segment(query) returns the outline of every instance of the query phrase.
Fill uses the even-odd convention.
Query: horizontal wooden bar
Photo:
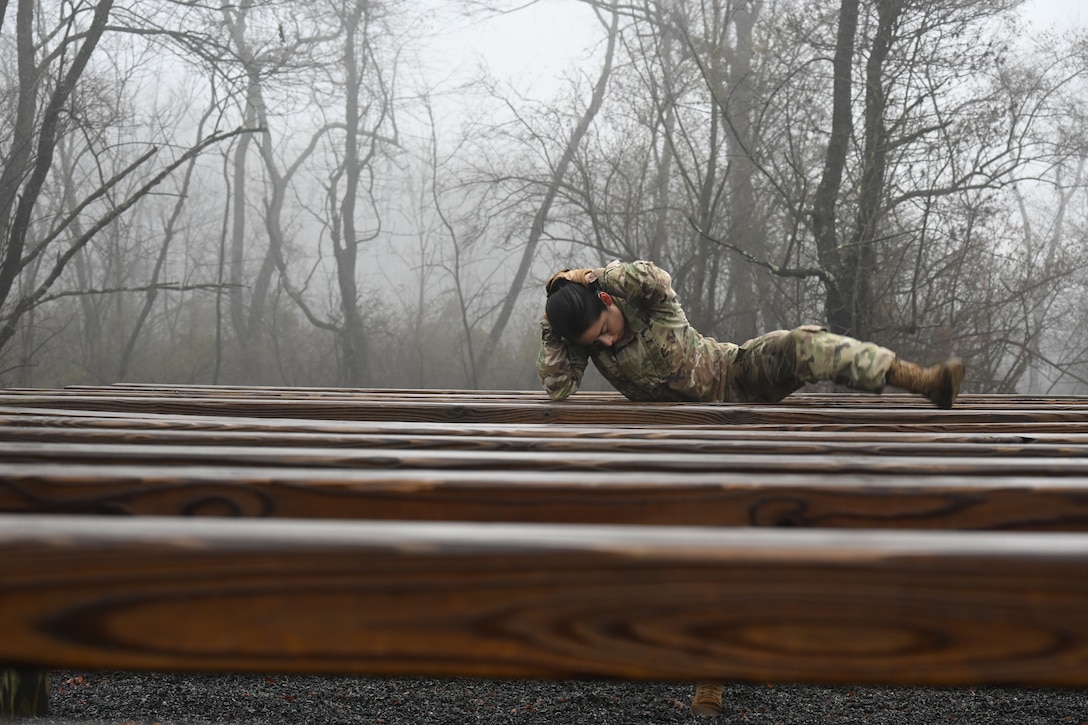
[[[311,398],[396,399],[439,400],[507,400],[525,402],[539,402],[547,400],[542,390],[505,390],[398,388],[356,388],[226,385],[171,385],[136,383],[119,383],[108,385],[74,385],[59,389],[8,389],[13,394],[62,394],[114,396],[120,393],[132,395],[190,397],[221,397],[225,396]],[[920,396],[889,387],[883,394],[877,395],[844,389],[832,392],[813,392],[810,388],[788,396],[787,405],[844,406],[856,405],[897,407],[907,403],[925,403]],[[986,394],[962,393],[957,399],[957,404],[967,407],[978,406],[994,409],[1013,407],[1064,406],[1088,408],[1088,396],[1074,395]],[[626,400],[614,390],[582,390],[564,402],[568,404],[593,404]]]
[[[936,459],[928,456],[861,455],[844,451],[831,455],[790,454],[780,450],[772,455],[757,453],[708,453],[689,451],[640,452],[525,450],[488,451],[351,448],[173,445],[153,443],[55,443],[0,441],[0,461],[34,463],[130,464],[151,466],[198,465],[373,468],[425,470],[517,471],[532,470],[578,473],[599,471],[726,472],[794,472],[825,476],[853,473],[899,475],[1088,476],[1088,458],[1083,456],[1045,457],[947,456]]]
[[[371,433],[355,432],[322,433],[314,430],[256,429],[224,429],[228,424],[202,427],[133,420],[131,427],[117,424],[93,426],[76,417],[82,424],[71,425],[72,417],[39,418],[39,424],[0,425],[0,442],[21,442],[75,444],[147,444],[232,447],[356,449],[375,448],[426,450],[456,450],[468,452],[529,451],[559,453],[567,452],[790,455],[825,455],[844,454],[923,457],[974,456],[1010,458],[1088,457],[1088,434],[988,435],[900,433],[862,433],[847,436],[828,432],[800,431],[785,438],[780,431],[690,430],[629,430],[626,436],[614,430],[560,428],[567,435],[547,434],[535,435],[523,428],[504,430],[493,428],[475,436],[463,429],[438,424],[433,432],[401,433],[399,428],[377,428]]]
[[[1015,437],[1028,441],[1045,437],[1075,441],[1088,432],[1088,414],[1067,421],[997,422],[980,418],[970,422],[943,421],[937,422],[901,421],[897,415],[887,415],[869,422],[806,422],[802,414],[792,423],[753,422],[724,425],[709,423],[639,423],[635,420],[588,423],[509,422],[493,421],[448,423],[437,421],[363,420],[272,416],[250,416],[233,413],[173,413],[118,410],[82,410],[78,408],[21,407],[0,405],[0,423],[7,425],[38,425],[43,418],[53,418],[51,425],[84,426],[125,425],[138,420],[144,425],[178,429],[321,431],[333,433],[387,431],[396,430],[403,433],[440,432],[444,435],[539,435],[561,437],[580,435],[603,437],[643,436],[652,437],[680,434],[715,437],[749,432],[754,435],[817,434],[839,437],[847,433],[854,441],[859,436],[961,436],[975,440],[985,436]]]
[[[816,475],[796,472],[666,473],[649,471],[571,472],[559,471],[403,470],[207,465],[79,465],[0,462],[0,512],[382,519],[797,527],[1034,530],[1088,531],[1088,476],[1025,476],[883,475],[863,472]]]
[[[1088,685],[1088,536],[1077,534],[1001,534],[977,532],[892,532],[454,523],[344,522],[0,516],[0,611],[6,634],[0,641],[0,663],[21,667],[495,677],[668,679],[918,685]]]
[[[0,405],[124,412],[381,421],[466,423],[593,424],[637,424],[658,426],[683,425],[820,424],[887,425],[890,411],[881,407],[826,407],[677,403],[635,403],[618,399],[602,405],[537,402],[445,400],[408,401],[395,398],[377,401],[347,397],[323,400],[291,398],[274,399],[239,396],[215,397],[151,397],[139,395],[13,394],[6,391],[0,395]],[[895,425],[928,425],[1015,423],[1075,424],[1088,431],[1088,416],[1084,407],[1048,405],[999,409],[966,409],[938,410],[920,398],[917,407],[895,407]]]
[[[119,429],[273,433],[311,433],[331,436],[384,434],[461,437],[467,436],[636,439],[667,440],[671,438],[726,439],[864,441],[925,441],[981,443],[1088,443],[1088,429],[1077,423],[1048,425],[1032,424],[979,424],[938,426],[885,424],[872,426],[832,425],[822,424],[783,426],[764,424],[741,426],[696,425],[690,426],[660,426],[629,424],[577,425],[478,423],[449,424],[434,422],[364,421],[212,415],[144,413],[6,407],[0,405],[0,425],[6,428]]]
[[[74,386],[62,389],[4,389],[3,395],[30,400],[43,399],[65,399],[118,398],[126,400],[208,400],[338,402],[379,404],[384,403],[506,403],[522,405],[554,405],[542,391],[453,390],[449,391],[375,389],[337,389],[329,388],[299,389],[274,387],[218,386],[199,387],[171,386],[162,388],[117,385],[97,387]],[[903,409],[933,407],[923,396],[892,392],[877,394],[850,392],[816,394],[796,393],[771,406],[776,407],[803,408],[868,408]],[[994,410],[1033,409],[1048,407],[1083,410],[1088,408],[1088,396],[964,395],[957,398],[957,407],[983,407]],[[583,391],[557,404],[572,407],[594,407],[600,405],[643,405],[629,401],[614,391],[587,392]],[[722,405],[715,403],[677,402],[662,405]],[[753,404],[753,407],[764,407],[768,404]]]

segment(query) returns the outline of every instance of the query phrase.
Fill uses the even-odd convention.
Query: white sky
[[[577,0],[541,0],[510,13],[481,20],[454,18],[436,28],[436,41],[439,54],[443,59],[441,72],[455,78],[465,78],[473,75],[478,65],[484,64],[496,79],[516,87],[520,91],[541,99],[547,99],[552,96],[560,77],[578,60],[587,57],[603,35],[603,29],[589,6]]]
[[[1084,0],[1028,0],[1023,9],[1024,17],[1040,23],[1044,26],[1053,25],[1060,27],[1085,27],[1086,14],[1084,6]]]
[[[494,77],[515,87],[521,92],[543,100],[551,98],[559,83],[559,78],[580,60],[586,59],[603,36],[603,29],[588,5],[577,0],[538,0],[506,15],[471,22],[462,17],[440,27],[439,43],[444,72],[460,77],[471,75],[479,63],[486,65]],[[1083,0],[1027,0],[1023,7],[1023,16],[1039,30],[1050,28],[1061,30],[1076,27],[1084,28],[1088,19],[1088,3]],[[592,75],[596,73],[595,65],[585,68]]]

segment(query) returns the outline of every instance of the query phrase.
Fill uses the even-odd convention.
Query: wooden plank
[[[8,389],[14,394],[68,393],[112,396],[120,393],[153,396],[198,397],[217,397],[230,396],[257,397],[387,399],[452,400],[510,400],[537,402],[546,400],[542,390],[511,390],[354,388],[229,385],[173,385],[130,383],[119,383],[108,385],[74,385],[59,389]],[[877,395],[843,389],[836,392],[812,392],[804,389],[788,397],[786,404],[838,407],[852,405],[898,407],[906,403],[919,403],[920,396],[889,387],[883,394]],[[1042,405],[1088,407],[1088,396],[1079,395],[979,394],[963,393],[956,402],[965,406],[981,406],[991,409]],[[624,398],[613,389],[599,391],[581,390],[564,404],[598,404],[602,402],[624,402]]]
[[[390,405],[441,405],[445,406],[508,405],[530,408],[562,406],[584,415],[601,408],[609,410],[619,406],[641,406],[646,404],[633,403],[614,392],[582,393],[560,403],[551,403],[543,394],[524,391],[403,391],[381,390],[331,391],[303,391],[293,395],[289,389],[269,388],[249,388],[223,389],[212,387],[188,390],[112,387],[88,390],[63,390],[62,395],[90,395],[107,399],[122,396],[134,396],[154,400],[158,398],[174,402],[188,400],[236,400],[244,404],[262,403],[270,406],[285,400],[307,404],[336,404],[381,406]],[[887,393],[880,395],[849,393],[816,394],[800,392],[774,405],[702,404],[691,403],[653,404],[658,407],[695,406],[767,409],[784,408],[776,417],[782,418],[782,412],[800,413],[809,410],[826,409],[839,412],[860,409],[887,414],[916,413],[934,409],[918,395]],[[1088,414],[1088,396],[1046,396],[964,395],[959,398],[955,409],[961,413],[997,412],[1005,414],[1044,409],[1050,411]],[[732,425],[743,424],[733,419]]]
[[[85,422],[67,425],[74,419],[50,416],[38,424],[0,425],[0,441],[73,444],[146,444],[278,448],[374,448],[422,450],[576,452],[701,454],[806,455],[844,454],[923,457],[974,456],[1011,458],[1088,457],[1088,433],[1020,435],[991,435],[900,433],[861,433],[849,436],[821,431],[799,431],[785,439],[779,431],[691,430],[628,430],[625,436],[612,429],[559,429],[567,435],[532,435],[532,430],[491,428],[476,436],[463,429],[438,425],[435,432],[401,433],[400,428],[378,429],[369,433],[326,433],[275,428],[252,430],[186,426],[134,420],[131,425],[92,426]]]
[[[707,453],[682,451],[636,452],[525,450],[488,451],[302,447],[221,446],[106,443],[78,443],[0,442],[0,461],[28,463],[130,464],[159,467],[181,465],[268,466],[323,468],[374,468],[412,470],[525,471],[561,471],[571,473],[618,471],[747,473],[772,472],[797,472],[823,477],[852,473],[867,473],[887,475],[1080,476],[1088,475],[1088,458],[1083,456],[1051,457],[946,456],[938,458],[903,455],[864,455],[843,451],[833,455],[738,453]]]
[[[431,676],[736,680],[854,684],[1087,686],[1088,675],[1088,536],[1073,534],[916,533],[456,523],[345,522],[2,516],[0,520],[0,615],[5,623],[0,662],[21,667],[327,673]]]
[[[640,471],[572,473],[560,471],[424,471],[275,467],[94,465],[0,463],[0,512],[98,514],[244,516],[249,517],[554,522],[739,526],[1033,530],[1088,531],[1088,478],[1081,476],[896,476],[859,473],[818,476],[801,473],[660,473]]]
[[[449,424],[428,422],[322,420],[312,419],[143,413],[0,407],[0,425],[7,429],[31,428],[71,430],[85,429],[158,431],[163,430],[233,432],[268,434],[302,433],[335,436],[397,435],[463,437],[527,437],[573,439],[593,438],[667,440],[674,438],[687,439],[726,439],[858,441],[924,441],[980,443],[1027,443],[1040,442],[1081,444],[1088,443],[1088,426],[1074,423],[1042,427],[1037,424],[975,424],[968,426],[947,426],[933,430],[928,426],[899,426],[795,425],[788,428],[768,425],[736,426],[569,425],[480,423]]]
[[[838,437],[848,433],[853,440],[860,435],[889,436],[958,435],[973,439],[983,436],[1018,437],[1027,441],[1046,436],[1073,441],[1088,431],[1088,414],[1065,421],[998,422],[979,419],[969,422],[944,421],[932,423],[901,421],[896,415],[885,414],[878,420],[867,422],[805,422],[804,410],[795,411],[797,421],[790,423],[776,422],[733,423],[726,425],[661,421],[660,425],[623,421],[553,424],[542,422],[462,421],[454,425],[437,421],[366,420],[303,418],[284,416],[259,417],[234,414],[171,413],[118,410],[82,410],[29,406],[25,407],[0,405],[0,420],[5,425],[37,425],[43,417],[50,417],[63,426],[124,425],[131,421],[162,428],[187,429],[323,431],[333,433],[392,431],[415,434],[441,432],[445,435],[536,435],[566,437],[577,435],[604,437],[640,436],[651,437],[685,434],[715,437],[724,433],[731,435],[748,431],[755,435],[820,434]]]
[[[6,392],[0,395],[0,405],[125,412],[382,421],[467,423],[484,422],[514,424],[639,424],[661,426],[679,425],[822,424],[887,424],[889,412],[881,407],[806,408],[790,406],[677,403],[673,404],[648,404],[617,400],[607,405],[581,405],[540,401],[537,405],[506,401],[405,401],[394,398],[381,401],[349,398],[322,400],[288,398],[275,399],[243,397],[148,397],[137,395],[16,395]],[[956,408],[939,411],[921,399],[915,407],[897,407],[895,416],[897,425],[932,425],[996,423],[1039,423],[1088,425],[1084,408],[1055,406],[1015,407],[1001,410]]]
[[[462,390],[444,391],[369,389],[354,390],[211,386],[205,387],[164,386],[159,388],[125,386],[73,387],[61,389],[4,389],[3,395],[23,399],[89,399],[96,398],[196,400],[281,400],[351,402],[454,402],[458,403],[493,402],[544,405],[553,405],[542,391],[508,391]],[[860,407],[897,408],[932,407],[922,396],[890,392],[881,395],[845,392],[825,394],[797,393],[773,405],[793,407]],[[966,407],[980,406],[988,409],[1035,408],[1043,406],[1084,409],[1088,404],[1088,396],[993,396],[964,394],[957,399],[957,404]],[[633,404],[614,391],[601,392],[581,392],[563,401],[560,405],[576,407],[593,407],[603,404]],[[697,403],[674,403],[681,405],[692,405]]]

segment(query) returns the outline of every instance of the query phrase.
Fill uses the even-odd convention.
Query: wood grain
[[[0,441],[0,461],[32,463],[69,462],[90,465],[128,463],[135,465],[161,466],[182,465],[269,466],[321,468],[378,468],[408,470],[509,470],[562,471],[570,473],[616,471],[707,472],[802,472],[826,476],[865,472],[894,475],[924,475],[935,473],[952,475],[1055,476],[1083,476],[1088,474],[1088,459],[1082,455],[1043,457],[946,456],[931,462],[925,455],[862,455],[844,450],[835,455],[814,456],[780,451],[772,455],[749,453],[720,454],[680,449],[664,452],[552,450],[511,450],[498,452],[461,450],[434,451],[410,449],[294,447],[171,445],[152,443],[53,443]]]
[[[570,474],[562,471],[437,471],[318,469],[275,467],[97,465],[93,467],[52,464],[0,463],[0,511],[31,513],[240,516],[291,518],[450,520],[748,526],[1026,530],[1088,531],[1088,479],[1083,477],[917,476],[891,476],[859,472],[826,477],[793,473],[690,473],[670,475],[641,471]]]
[[[785,438],[780,431],[703,429],[641,430],[632,429],[562,428],[563,436],[549,431],[494,427],[472,431],[439,424],[413,432],[400,426],[378,425],[366,431],[287,430],[281,427],[240,424],[232,429],[228,419],[221,419],[210,436],[211,427],[194,427],[190,421],[151,422],[135,420],[102,425],[90,424],[86,419],[51,416],[9,425],[0,424],[0,442],[21,443],[91,444],[100,447],[110,444],[284,448],[453,450],[468,452],[532,451],[563,454],[568,452],[697,454],[812,455],[854,454],[858,455],[1007,458],[1088,457],[1088,433],[1017,435],[967,435],[948,433],[861,433],[849,435],[817,431],[799,431]]]
[[[614,396],[604,404],[548,402],[542,395],[536,400],[470,400],[433,398],[406,400],[390,395],[379,398],[373,396],[309,397],[297,398],[254,395],[246,396],[178,396],[134,394],[113,390],[112,394],[64,393],[0,393],[0,406],[201,415],[306,418],[310,419],[460,423],[499,422],[507,424],[632,424],[663,426],[677,425],[818,424],[887,425],[890,408],[880,404],[867,407],[846,404],[832,407],[800,406],[792,402],[774,405],[703,404],[692,403],[656,404],[634,403]],[[1084,406],[1034,403],[994,409],[961,407],[940,411],[921,398],[901,398],[902,404],[894,409],[897,424],[961,425],[987,423],[1082,424],[1086,418]]]
[[[581,677],[932,685],[1001,684],[1087,686],[1088,678],[1088,398],[966,395],[953,411],[937,411],[916,396],[800,394],[775,405],[634,404],[613,393],[582,393],[562,405],[525,391],[430,391],[123,385],[0,391],[0,512],[0,615],[5,623],[0,663],[33,671],[52,667],[502,677]]]
[[[154,409],[155,405],[140,405],[141,410],[129,410],[122,404],[115,410],[99,406],[93,409],[0,405],[0,412],[6,425],[22,425],[47,415],[67,426],[80,426],[84,420],[99,425],[111,420],[116,425],[136,420],[149,427],[194,429],[257,430],[261,429],[324,431],[332,434],[396,429],[402,432],[431,432],[443,430],[449,435],[475,435],[483,431],[499,431],[504,435],[516,435],[515,431],[525,431],[530,435],[558,435],[565,438],[576,430],[607,437],[670,435],[672,431],[708,431],[753,432],[764,435],[789,433],[845,435],[945,435],[1022,437],[1030,440],[1037,436],[1074,437],[1088,432],[1088,411],[1073,410],[1061,420],[1023,420],[1012,422],[974,417],[964,420],[911,420],[899,411],[881,411],[879,416],[863,416],[864,420],[856,421],[835,412],[842,408],[829,406],[821,417],[804,415],[813,408],[806,406],[793,409],[788,422],[781,418],[773,422],[752,417],[747,421],[735,420],[725,425],[698,419],[691,423],[665,418],[656,421],[651,409],[648,416],[599,415],[582,423],[565,422],[559,427],[548,422],[504,421],[459,421],[455,426],[441,421],[419,420],[328,418],[304,418],[272,412],[262,416],[247,415],[242,411],[168,412]]]
[[[25,666],[173,670],[542,677],[600,677],[901,684],[977,684],[1088,686],[1088,536],[1035,534],[784,531],[697,528],[380,522],[228,521],[209,519],[118,519],[0,516],[0,613],[5,623],[0,659]]]

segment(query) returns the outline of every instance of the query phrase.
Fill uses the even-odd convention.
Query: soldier
[[[650,262],[612,263],[601,269],[562,270],[547,281],[546,313],[542,323],[543,342],[537,368],[550,398],[560,401],[576,392],[590,357],[603,376],[627,398],[637,401],[778,402],[807,383],[830,380],[859,390],[880,393],[887,383],[923,395],[940,408],[952,408],[965,372],[962,362],[955,358],[925,369],[899,358],[887,348],[828,332],[825,328],[813,325],[767,333],[739,345],[703,336],[691,327],[671,285],[670,275]],[[710,717],[721,713],[723,684],[703,681],[698,684],[691,708],[694,714]]]
[[[767,333],[739,345],[703,336],[691,327],[673,289],[670,275],[650,261],[613,262],[603,268],[560,271],[547,282],[546,314],[542,322],[543,343],[537,366],[543,384],[551,399],[564,400],[578,389],[589,358],[619,393],[634,401],[777,402],[808,383],[830,381],[863,391],[878,393],[888,384],[923,395],[940,408],[950,408],[957,397],[964,374],[963,362],[954,358],[926,369],[899,358],[888,348],[828,332],[826,328],[810,325]]]

